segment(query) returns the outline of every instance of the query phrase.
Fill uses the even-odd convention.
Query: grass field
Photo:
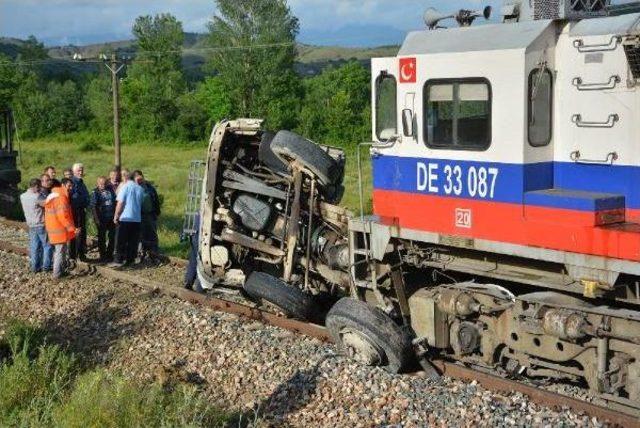
[[[131,169],[142,169],[146,178],[154,183],[163,200],[162,211],[159,227],[159,233],[162,249],[166,254],[182,257],[186,256],[186,244],[180,243],[179,236],[181,231],[186,195],[186,185],[190,160],[205,159],[206,149],[204,144],[195,145],[159,144],[152,145],[146,144],[125,144],[122,148],[122,158],[123,166]],[[76,162],[82,162],[85,166],[85,182],[90,191],[94,188],[98,176],[107,174],[113,166],[113,151],[110,146],[100,145],[83,136],[64,136],[51,139],[21,142],[21,155],[19,167],[22,171],[23,181],[21,185],[25,186],[29,179],[38,176],[46,165],[54,165],[58,171],[58,177],[62,178],[62,170]]]
[[[196,387],[182,384],[169,388],[158,383],[146,385],[132,381],[120,374],[112,373],[101,367],[87,368],[81,359],[58,346],[49,342],[46,331],[22,322],[10,321],[5,325],[0,321],[3,333],[0,337],[0,426],[23,427],[97,427],[101,426],[108,427],[166,427],[175,426],[204,427],[232,426],[231,417],[209,403]]]
[[[159,223],[159,233],[161,249],[165,254],[180,257],[187,257],[187,245],[180,242],[180,238],[186,198],[186,187],[190,162],[194,160],[204,160],[206,155],[206,143],[186,144],[159,142],[154,144],[144,143],[122,145],[122,162],[124,167],[143,170],[146,178],[154,183],[163,200],[161,217]],[[59,136],[46,139],[22,142],[19,167],[23,177],[22,186],[26,187],[29,179],[40,175],[44,167],[51,164],[58,169],[58,178],[62,178],[62,170],[77,161],[85,164],[85,182],[90,191],[95,187],[96,178],[101,175],[107,175],[113,164],[113,151],[110,145],[106,144],[108,137],[99,137],[83,134]],[[357,214],[359,210],[358,179],[355,149],[348,149],[347,154],[347,167],[344,183],[346,188],[342,204]],[[365,211],[371,212],[370,190],[371,186],[371,171],[367,151],[363,150],[364,154],[362,159],[365,195]]]

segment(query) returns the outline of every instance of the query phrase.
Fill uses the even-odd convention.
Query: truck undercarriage
[[[203,187],[198,274],[201,286],[206,289],[227,282],[229,271],[234,271],[239,278],[246,278],[243,289],[251,296],[269,301],[290,315],[301,318],[318,319],[322,315],[317,309],[320,302],[330,302],[345,294],[349,286],[348,273],[347,211],[335,205],[342,196],[342,177],[344,169],[344,155],[341,150],[319,146],[291,132],[281,131],[275,134],[260,129],[261,121],[241,119],[218,124],[212,134]]]

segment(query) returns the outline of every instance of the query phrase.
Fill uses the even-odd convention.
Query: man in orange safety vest
[[[69,196],[73,186],[73,180],[66,178],[61,180],[61,185],[53,187],[45,202],[45,226],[49,239],[50,244],[54,246],[53,267],[53,277],[57,279],[66,274],[69,242],[74,239],[79,230],[74,224],[71,205]]]

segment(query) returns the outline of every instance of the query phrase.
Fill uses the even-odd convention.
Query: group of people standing
[[[102,176],[98,177],[95,188],[89,192],[84,182],[84,165],[76,162],[72,168],[63,170],[64,179],[57,180],[55,167],[47,166],[40,177],[30,180],[28,190],[21,195],[21,203],[29,229],[30,251],[30,268],[32,272],[52,272],[55,279],[67,274],[69,259],[87,262],[87,231],[86,224],[87,212],[91,213],[97,232],[100,261],[115,267],[133,264],[140,252],[142,258],[147,257],[155,259],[159,253],[157,219],[160,214],[160,202],[158,194],[153,185],[144,179],[143,171],[137,170],[131,173],[126,169],[112,169],[108,177]]]

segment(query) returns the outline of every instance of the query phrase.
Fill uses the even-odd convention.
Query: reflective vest
[[[63,244],[68,242],[75,238],[75,229],[68,192],[64,187],[57,187],[52,189],[45,202],[45,227],[51,244]]]

